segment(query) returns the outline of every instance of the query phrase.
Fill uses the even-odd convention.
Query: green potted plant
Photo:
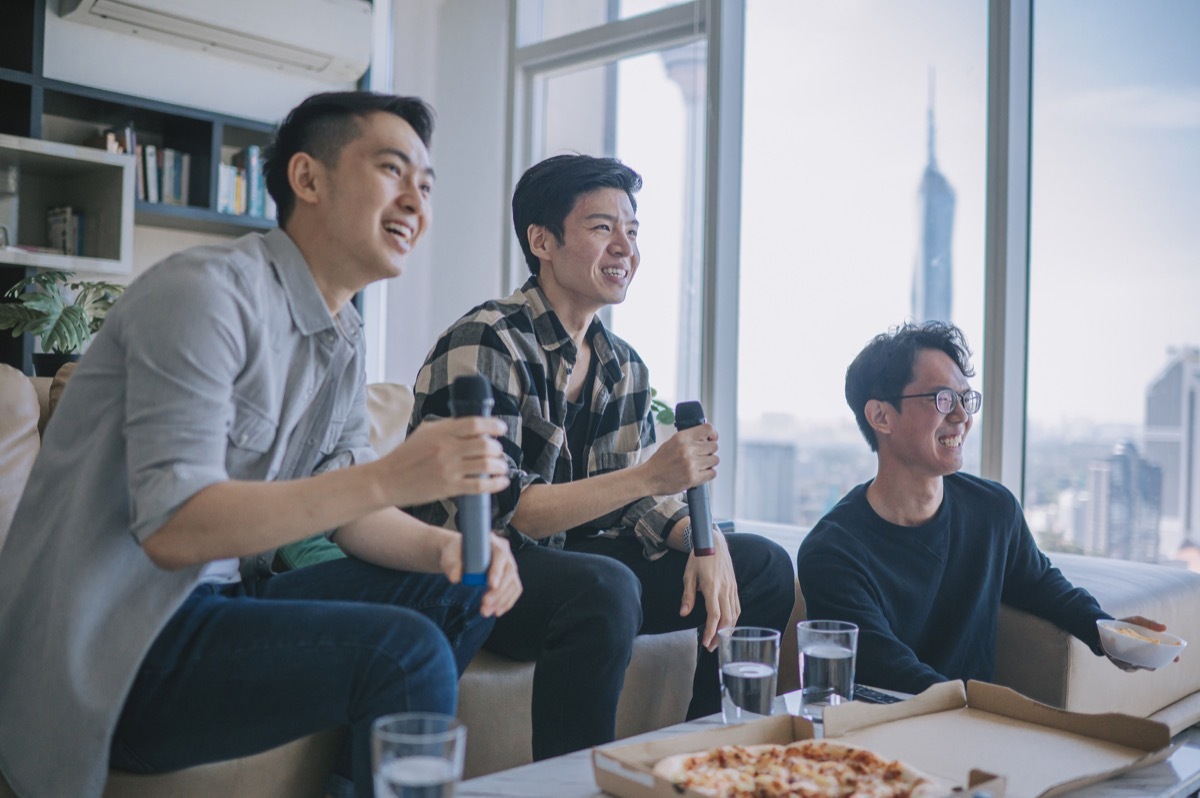
[[[35,374],[52,377],[64,363],[77,359],[83,347],[100,328],[111,307],[124,290],[124,286],[106,282],[74,280],[74,272],[57,270],[42,270],[16,283],[3,294],[7,302],[0,302],[0,330],[11,329],[14,338],[28,333],[39,338],[42,352],[33,354]]]

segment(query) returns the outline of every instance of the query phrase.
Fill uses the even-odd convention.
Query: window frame
[[[747,0],[696,0],[524,46],[517,45],[522,1],[510,0],[508,102],[508,123],[505,171],[511,189],[538,150],[544,81],[555,74],[702,39],[707,45],[706,169],[703,200],[701,358],[701,397],[710,419],[722,432],[722,478],[710,485],[717,515],[736,518],[738,325],[745,9]],[[987,161],[985,216],[985,295],[983,360],[982,476],[998,481],[1024,498],[1029,261],[1033,0],[988,0]],[[512,290],[524,280],[524,261],[512,236],[506,234],[503,246],[503,283]]]

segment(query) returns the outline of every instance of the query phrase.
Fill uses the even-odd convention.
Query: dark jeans
[[[738,588],[741,612],[736,625],[766,627],[785,633],[795,599],[795,576],[790,555],[781,546],[763,537],[749,533],[734,533],[726,536]],[[683,575],[689,555],[673,550],[651,562],[643,557],[641,543],[631,538],[614,539],[585,539],[568,543],[573,551],[586,551],[615,558],[631,569],[641,583],[643,620],[640,634],[657,634],[686,629],[702,629],[707,618],[704,596],[698,593],[695,607],[687,617],[679,616]],[[689,720],[720,712],[720,690],[718,674],[718,653],[699,646],[692,697],[687,716]]]
[[[533,756],[539,760],[614,740],[617,703],[636,634],[656,634],[702,627],[707,615],[702,596],[690,616],[679,617],[683,572],[689,555],[672,551],[652,562],[644,559],[640,542],[632,539],[572,541],[569,552],[529,546],[514,552],[525,591],[512,610],[499,619],[485,648],[515,659],[536,662],[532,706]],[[784,629],[794,603],[794,574],[789,555],[778,545],[752,534],[728,535],[743,612],[738,624]],[[688,717],[700,717],[720,710],[716,654],[700,650]]]
[[[346,558],[227,588],[207,585],[198,587],[162,629],[145,658],[119,718],[110,761],[114,768],[140,773],[161,772],[257,753],[329,727],[350,726],[350,739],[335,771],[352,778],[359,796],[372,796],[369,735],[372,721],[381,715],[403,711],[455,712],[458,676],[490,632],[493,621],[477,615],[483,589],[452,585],[440,575],[402,573]]]
[[[533,758],[540,760],[614,740],[616,706],[637,631],[641,624],[640,586],[631,571],[612,559],[530,545],[513,551],[524,590],[513,608],[498,619],[485,648],[513,659],[536,662],[532,698]]]

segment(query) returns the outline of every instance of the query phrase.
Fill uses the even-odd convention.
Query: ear
[[[292,156],[288,164],[288,176],[289,184],[295,196],[297,204],[303,203],[311,205],[316,203],[320,191],[323,187],[325,169],[322,163],[307,153],[299,152]]]
[[[873,399],[867,402],[864,412],[866,421],[875,432],[877,436],[890,436],[892,412],[894,408],[888,403],[881,400]]]
[[[556,238],[546,227],[536,224],[530,224],[527,230],[527,236],[531,253],[542,261],[549,261],[558,243]]]

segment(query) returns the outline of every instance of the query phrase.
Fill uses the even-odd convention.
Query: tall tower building
[[[1170,558],[1187,542],[1200,543],[1200,348],[1186,347],[1170,352],[1170,361],[1146,389],[1144,444],[1147,459],[1162,467],[1162,553]]]
[[[1109,457],[1093,461],[1089,467],[1088,484],[1090,499],[1087,509],[1083,539],[1079,541],[1086,552],[1122,559],[1150,562],[1158,562],[1163,471],[1160,467],[1140,457],[1134,445],[1128,441],[1117,444]]]
[[[934,78],[931,72],[928,117],[928,159],[919,190],[919,199],[921,215],[921,236],[913,278],[911,315],[916,321],[939,320],[952,322],[952,261],[951,250],[956,199],[955,191],[938,168],[935,151]]]

